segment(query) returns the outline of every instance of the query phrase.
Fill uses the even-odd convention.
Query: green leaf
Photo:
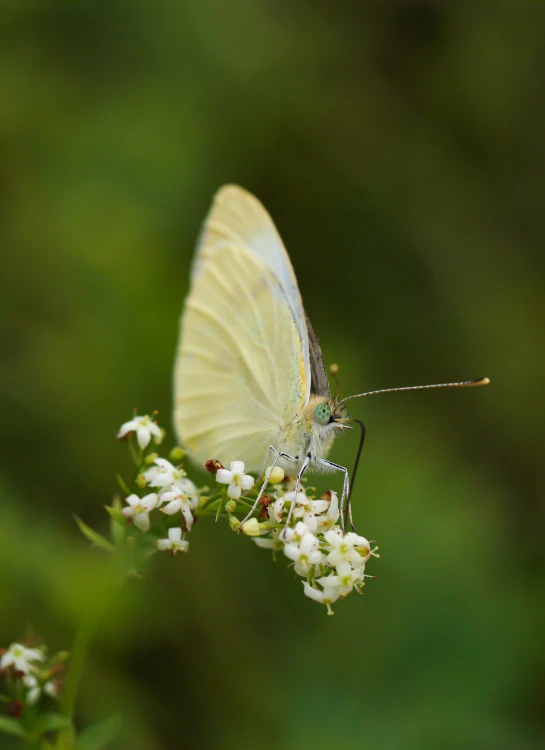
[[[105,508],[109,514],[111,518],[119,524],[126,528],[127,525],[127,519],[123,514],[121,510],[115,507],[104,505]]]
[[[115,547],[102,535],[92,529],[78,517],[74,516],[80,530],[87,539],[101,548],[111,553],[116,551]]]
[[[127,527],[127,520],[121,511],[119,500],[119,498],[115,497],[113,506],[104,506],[109,514],[110,516],[110,534],[113,541],[117,547],[120,547],[124,541]]]
[[[121,719],[119,715],[115,715],[109,719],[89,727],[82,731],[75,744],[74,750],[104,750],[113,739],[118,735],[121,725]]]
[[[14,736],[23,737],[24,735],[24,731],[20,723],[15,719],[10,717],[0,716],[0,732]]]
[[[119,485],[121,489],[126,495],[130,495],[132,493],[131,492],[122,476],[120,474],[116,474],[116,478]]]
[[[72,722],[70,718],[61,716],[60,714],[54,713],[50,713],[42,716],[39,721],[33,734],[38,737],[47,732],[52,732],[60,730],[72,729]]]

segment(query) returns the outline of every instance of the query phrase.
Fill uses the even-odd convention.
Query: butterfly
[[[305,471],[342,473],[341,517],[344,530],[345,504],[353,527],[350,502],[351,486],[348,469],[326,458],[336,438],[357,422],[362,430],[356,462],[356,469],[366,432],[362,422],[347,416],[345,403],[350,399],[384,392],[453,386],[487,385],[489,379],[373,391],[340,399],[331,393],[320,345],[305,311],[292,265],[272,218],[256,197],[237,185],[225,185],[216,194],[197,243],[189,293],[182,313],[174,373],[174,423],[178,437],[193,461],[202,465],[210,458],[226,464],[242,458],[248,470],[264,470],[272,453],[273,459],[252,510],[243,522],[256,510],[272,469],[278,465],[296,475],[296,494]]]

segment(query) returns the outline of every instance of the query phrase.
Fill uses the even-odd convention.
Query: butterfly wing
[[[180,338],[174,377],[175,425],[180,439],[197,463],[214,457],[225,463],[238,459],[244,460],[249,469],[260,469],[268,447],[273,443],[308,400],[310,368],[307,339],[302,339],[286,287],[293,273],[288,258],[268,215],[263,208],[259,227],[255,198],[238,188],[226,188],[219,193],[207,219],[198,248],[191,289],[182,317]],[[215,210],[223,192],[233,190],[241,201],[230,200],[227,214],[221,201],[218,218]],[[272,247],[276,237],[278,242],[277,255],[266,254],[264,247]],[[274,237],[266,237],[272,226]],[[284,267],[278,262],[283,256]],[[260,252],[253,249],[256,242]]]
[[[331,396],[328,377],[319,341],[307,316],[306,318],[309,346],[309,351],[311,375],[311,394],[319,396],[323,396],[330,400]]]
[[[296,278],[289,257],[274,223],[268,212],[257,198],[243,188],[233,184],[224,186],[217,191],[199,238],[192,274],[192,280],[196,279],[208,261],[212,260],[218,249],[227,243],[246,248],[266,265],[276,278],[285,295],[286,300],[291,310],[303,348],[306,385],[306,402],[309,398],[311,378],[310,362],[307,352],[309,348],[306,317]]]

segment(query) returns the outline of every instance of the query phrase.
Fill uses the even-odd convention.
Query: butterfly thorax
[[[311,468],[315,471],[324,471],[324,467],[316,459],[326,458],[337,436],[348,428],[344,407],[336,399],[319,396],[311,396],[307,405],[295,415],[288,427],[277,436],[277,450],[282,451],[297,459],[298,463],[302,463],[309,453],[311,457]],[[320,417],[330,414],[327,424],[322,417],[321,422],[316,419],[317,413]],[[293,469],[293,463],[283,462],[287,468]]]

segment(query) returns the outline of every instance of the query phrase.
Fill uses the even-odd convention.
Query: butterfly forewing
[[[288,255],[272,219],[267,211],[258,199],[247,191],[237,185],[226,185],[217,191],[199,238],[191,279],[196,279],[208,262],[212,261],[218,249],[226,244],[245,248],[258,257],[276,278],[285,295],[285,303],[290,307],[299,336],[304,354],[305,374],[305,393],[307,402],[310,395],[310,365],[308,355],[308,338],[306,320],[303,305],[296,278]]]
[[[305,354],[297,326],[283,286],[278,278],[256,253],[234,238],[218,242],[211,257],[202,256],[182,318],[181,334],[175,370],[175,423],[180,439],[196,462],[203,463],[212,457],[226,463],[242,458],[250,469],[261,469],[268,448],[306,402]]]

